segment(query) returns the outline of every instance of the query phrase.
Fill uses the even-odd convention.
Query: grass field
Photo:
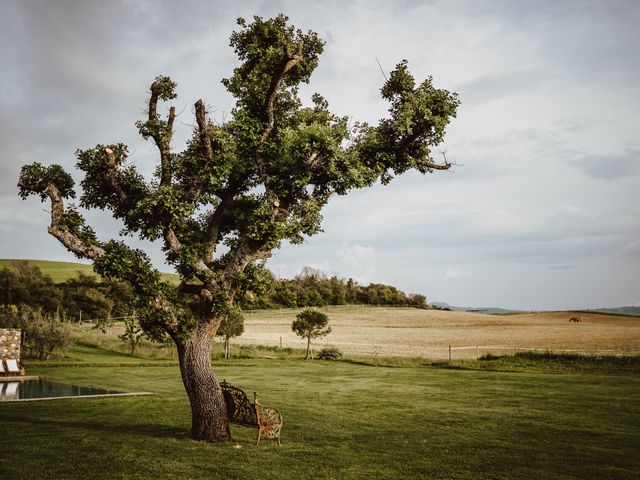
[[[45,274],[50,276],[54,282],[59,283],[76,276],[78,272],[80,272],[86,275],[95,276],[91,265],[72,262],[58,262],[43,260],[25,260],[39,268]],[[14,261],[14,259],[0,259],[0,269],[4,268]]]
[[[631,354],[640,352],[640,317],[581,313],[583,324],[569,324],[568,319],[577,314],[570,312],[542,312],[508,315],[492,315],[465,312],[358,306],[354,307],[330,307],[324,310],[329,315],[332,334],[315,342],[316,348],[329,344],[351,354],[423,357],[430,359],[448,359],[448,345],[452,346],[452,359],[466,359],[487,354],[513,353],[517,350],[569,350],[596,353],[614,353]],[[282,337],[283,346],[300,347],[305,343],[293,334],[290,326],[298,310],[260,311],[246,315],[244,335],[232,341],[239,343],[278,345]]]
[[[39,267],[44,274],[50,276],[55,283],[63,282],[68,279],[77,276],[78,272],[91,276],[97,276],[93,270],[91,265],[72,262],[59,262],[43,260],[35,260],[29,259],[24,260]],[[162,273],[164,279],[173,283],[178,283],[178,279],[177,275],[170,273]],[[0,269],[6,267],[16,259],[0,259]]]
[[[578,351],[588,353],[640,354],[640,316],[611,315],[585,312],[537,312],[508,315],[490,315],[478,313],[382,307],[352,306],[326,307],[333,331],[329,336],[315,342],[316,348],[328,345],[337,347],[349,355],[420,357],[432,360],[448,360],[450,345],[452,360],[471,359],[488,354],[512,354],[520,350]],[[298,310],[293,309],[247,312],[244,335],[232,341],[237,344],[279,346],[281,339],[283,347],[302,348],[305,342],[294,335],[290,326]],[[93,275],[92,267],[77,263],[30,260],[56,281],[62,281],[77,274],[78,270]],[[569,324],[568,319],[575,315],[581,316],[585,322],[579,324]],[[0,260],[0,269],[12,260]],[[176,281],[176,275],[164,274],[171,281]],[[118,326],[113,331],[119,333]]]
[[[544,374],[533,371],[513,372],[377,367],[340,362],[253,359],[218,362],[217,374],[250,392],[258,390],[264,403],[278,406],[284,414],[283,445],[278,449],[272,441],[255,448],[255,430],[233,426],[234,443],[220,446],[189,441],[190,412],[176,363],[144,360],[83,346],[71,354],[84,367],[67,367],[44,364],[30,365],[27,372],[57,380],[131,391],[151,391],[156,395],[144,397],[81,399],[0,404],[0,478],[25,479],[84,478],[357,479],[365,478],[416,479],[638,479],[640,464],[637,449],[640,444],[640,377],[632,375],[596,375],[589,372]]]

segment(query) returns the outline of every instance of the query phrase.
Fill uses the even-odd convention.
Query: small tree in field
[[[224,359],[230,359],[230,343],[229,345],[230,338],[242,335],[244,331],[244,317],[240,309],[234,308],[225,316],[221,323],[216,335],[223,337],[224,347]]]
[[[327,315],[317,310],[311,309],[307,309],[297,314],[296,318],[292,323],[292,329],[296,334],[296,335],[307,339],[307,346],[305,360],[310,358],[311,339],[324,337],[330,333],[332,328],[327,325],[329,320]]]
[[[76,152],[78,170],[82,173],[80,207],[107,210],[124,225],[122,234],[162,243],[166,260],[182,278],[178,287],[164,280],[145,252],[127,246],[122,240],[100,240],[74,205],[64,203],[75,197],[74,180],[61,166],[36,163],[23,166],[18,185],[22,199],[34,195],[51,204],[51,223],[47,231],[78,257],[92,260],[95,271],[103,277],[128,282],[134,290],[141,326],[149,337],[162,341],[168,336],[176,345],[183,383],[191,405],[193,439],[213,442],[232,440],[223,395],[210,361],[213,339],[225,317],[261,270],[258,266],[285,242],[298,244],[321,231],[321,211],[332,195],[342,195],[377,183],[388,184],[395,176],[413,169],[423,173],[449,169],[452,164],[434,162],[430,149],[443,141],[447,125],[459,106],[456,94],[434,87],[430,77],[417,84],[404,60],[398,64],[380,90],[383,98],[389,102],[389,115],[374,125],[355,123],[352,129],[348,118],[335,115],[324,98],[315,93],[307,106],[298,97],[298,86],[309,82],[325,43],[312,31],[304,32],[288,24],[288,17],[280,15],[271,19],[256,17],[251,24],[239,18],[239,30],[232,34],[230,43],[241,62],[223,82],[236,104],[223,123],[210,121],[203,100],[195,102],[195,132],[182,152],[171,148],[177,110],[172,106],[162,113],[160,104],[176,98],[176,83],[161,75],[151,84],[145,118],[136,124],[143,138],[152,140],[158,150],[159,164],[153,181],[142,176],[128,159],[128,147],[122,143],[102,144]]]
[[[125,330],[122,334],[118,336],[119,339],[129,344],[131,351],[131,356],[135,355],[135,350],[142,340],[144,336],[144,332],[140,326],[138,321],[134,314],[134,316],[128,316],[124,317],[123,322]]]

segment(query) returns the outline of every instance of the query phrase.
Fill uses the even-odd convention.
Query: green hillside
[[[23,259],[26,261],[37,266],[45,275],[49,275],[56,283],[62,282],[68,279],[76,276],[80,272],[86,275],[96,276],[91,265],[73,262],[60,262],[44,260]],[[173,283],[179,282],[177,274],[163,273],[163,278]],[[16,259],[0,259],[0,269],[6,267]]]

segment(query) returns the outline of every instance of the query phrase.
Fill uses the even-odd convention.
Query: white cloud
[[[471,270],[462,270],[451,268],[447,268],[443,277],[442,276],[442,281],[447,281],[470,277],[474,274]]]
[[[345,241],[336,253],[337,258],[342,262],[359,265],[369,261],[373,255],[375,251],[374,247],[360,245],[359,243],[351,244]]]

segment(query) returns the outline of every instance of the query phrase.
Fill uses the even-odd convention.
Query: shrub
[[[0,327],[17,328],[22,330],[24,355],[45,360],[56,350],[63,350],[69,348],[71,344],[71,333],[69,324],[63,322],[58,314],[49,315],[43,314],[41,310],[33,310],[26,307],[17,309],[4,308],[0,317]]]
[[[315,358],[319,360],[341,360],[343,357],[343,353],[339,349],[331,347],[333,348],[323,348],[317,353]]]

